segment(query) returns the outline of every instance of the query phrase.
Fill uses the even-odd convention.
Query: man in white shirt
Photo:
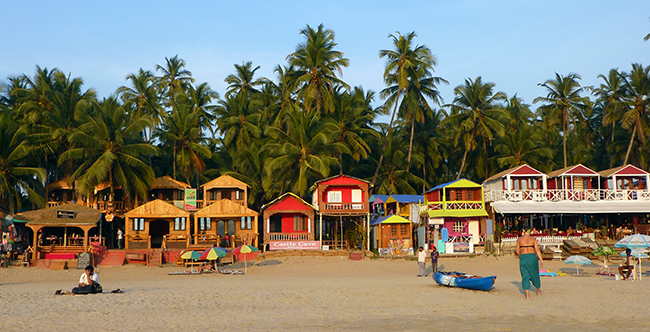
[[[419,273],[417,277],[425,277],[427,276],[426,271],[426,253],[423,248],[424,247],[419,247],[418,256]]]
[[[72,289],[72,294],[86,294],[100,292],[98,289],[99,283],[98,282],[98,277],[97,273],[94,273],[94,268],[90,265],[86,267],[85,272],[81,276],[79,280],[79,286]]]
[[[121,229],[122,228],[118,228],[117,234],[117,238],[118,248],[119,249],[121,250],[123,247],[123,233]]]

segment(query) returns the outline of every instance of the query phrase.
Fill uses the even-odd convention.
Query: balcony
[[[485,191],[485,201],[489,202],[506,201],[516,202],[521,201],[549,201],[553,202],[562,201],[622,201],[650,200],[650,192],[645,190],[620,190],[598,189],[570,190],[554,189],[548,190],[537,190],[515,191],[495,190]]]
[[[310,234],[308,233],[270,233],[269,235],[270,241],[307,241],[311,240],[310,238]]]
[[[369,212],[368,202],[339,202],[333,203],[325,202],[321,202],[320,204],[322,208],[320,212],[325,214],[329,213],[334,214],[364,214]]]

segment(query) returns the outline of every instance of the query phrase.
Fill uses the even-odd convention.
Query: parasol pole
[[[246,255],[244,252],[245,264],[245,274],[247,274],[247,260]]]

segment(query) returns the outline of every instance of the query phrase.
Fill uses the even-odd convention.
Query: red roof
[[[503,171],[496,174],[490,177],[483,182],[491,181],[497,179],[505,177],[508,175],[525,176],[541,176],[545,174],[525,164],[523,164]]]
[[[596,172],[580,164],[571,166],[551,172],[548,175],[549,178],[571,175],[586,176],[596,176],[600,175]]]
[[[346,185],[356,184],[354,185],[370,184],[370,182],[368,181],[345,175],[338,175],[336,176],[335,176],[318,181],[317,180],[315,184],[319,184],[323,183],[333,185],[331,184],[343,185],[341,184]]]
[[[628,165],[621,166],[614,168],[598,172],[601,176],[605,177],[609,177],[613,175],[622,176],[645,176],[649,174],[643,170],[632,165],[628,164]]]
[[[275,210],[315,210],[312,206],[303,200],[299,197],[291,193],[286,193],[275,200],[269,203],[262,207],[262,209]]]

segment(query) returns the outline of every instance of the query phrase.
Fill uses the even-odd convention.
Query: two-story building
[[[423,202],[420,206],[420,215],[427,220],[428,226],[436,228],[432,231],[434,235],[434,243],[437,242],[438,236],[437,228],[445,229],[449,237],[449,242],[471,242],[476,245],[484,241],[487,213],[485,209],[483,187],[467,179],[460,179],[451,182],[442,184],[428,190],[424,193]]]
[[[264,229],[264,243],[268,245],[269,250],[320,250],[319,242],[315,240],[315,231],[314,226],[315,208],[295,194],[289,192],[262,206],[263,221]]]
[[[369,248],[369,198],[368,194],[370,182],[345,175],[338,175],[318,181],[311,187],[312,195],[312,206],[316,208],[319,219],[318,233],[321,246],[341,248],[360,247]],[[358,236],[361,230],[366,232],[367,243],[360,243],[363,236]]]

